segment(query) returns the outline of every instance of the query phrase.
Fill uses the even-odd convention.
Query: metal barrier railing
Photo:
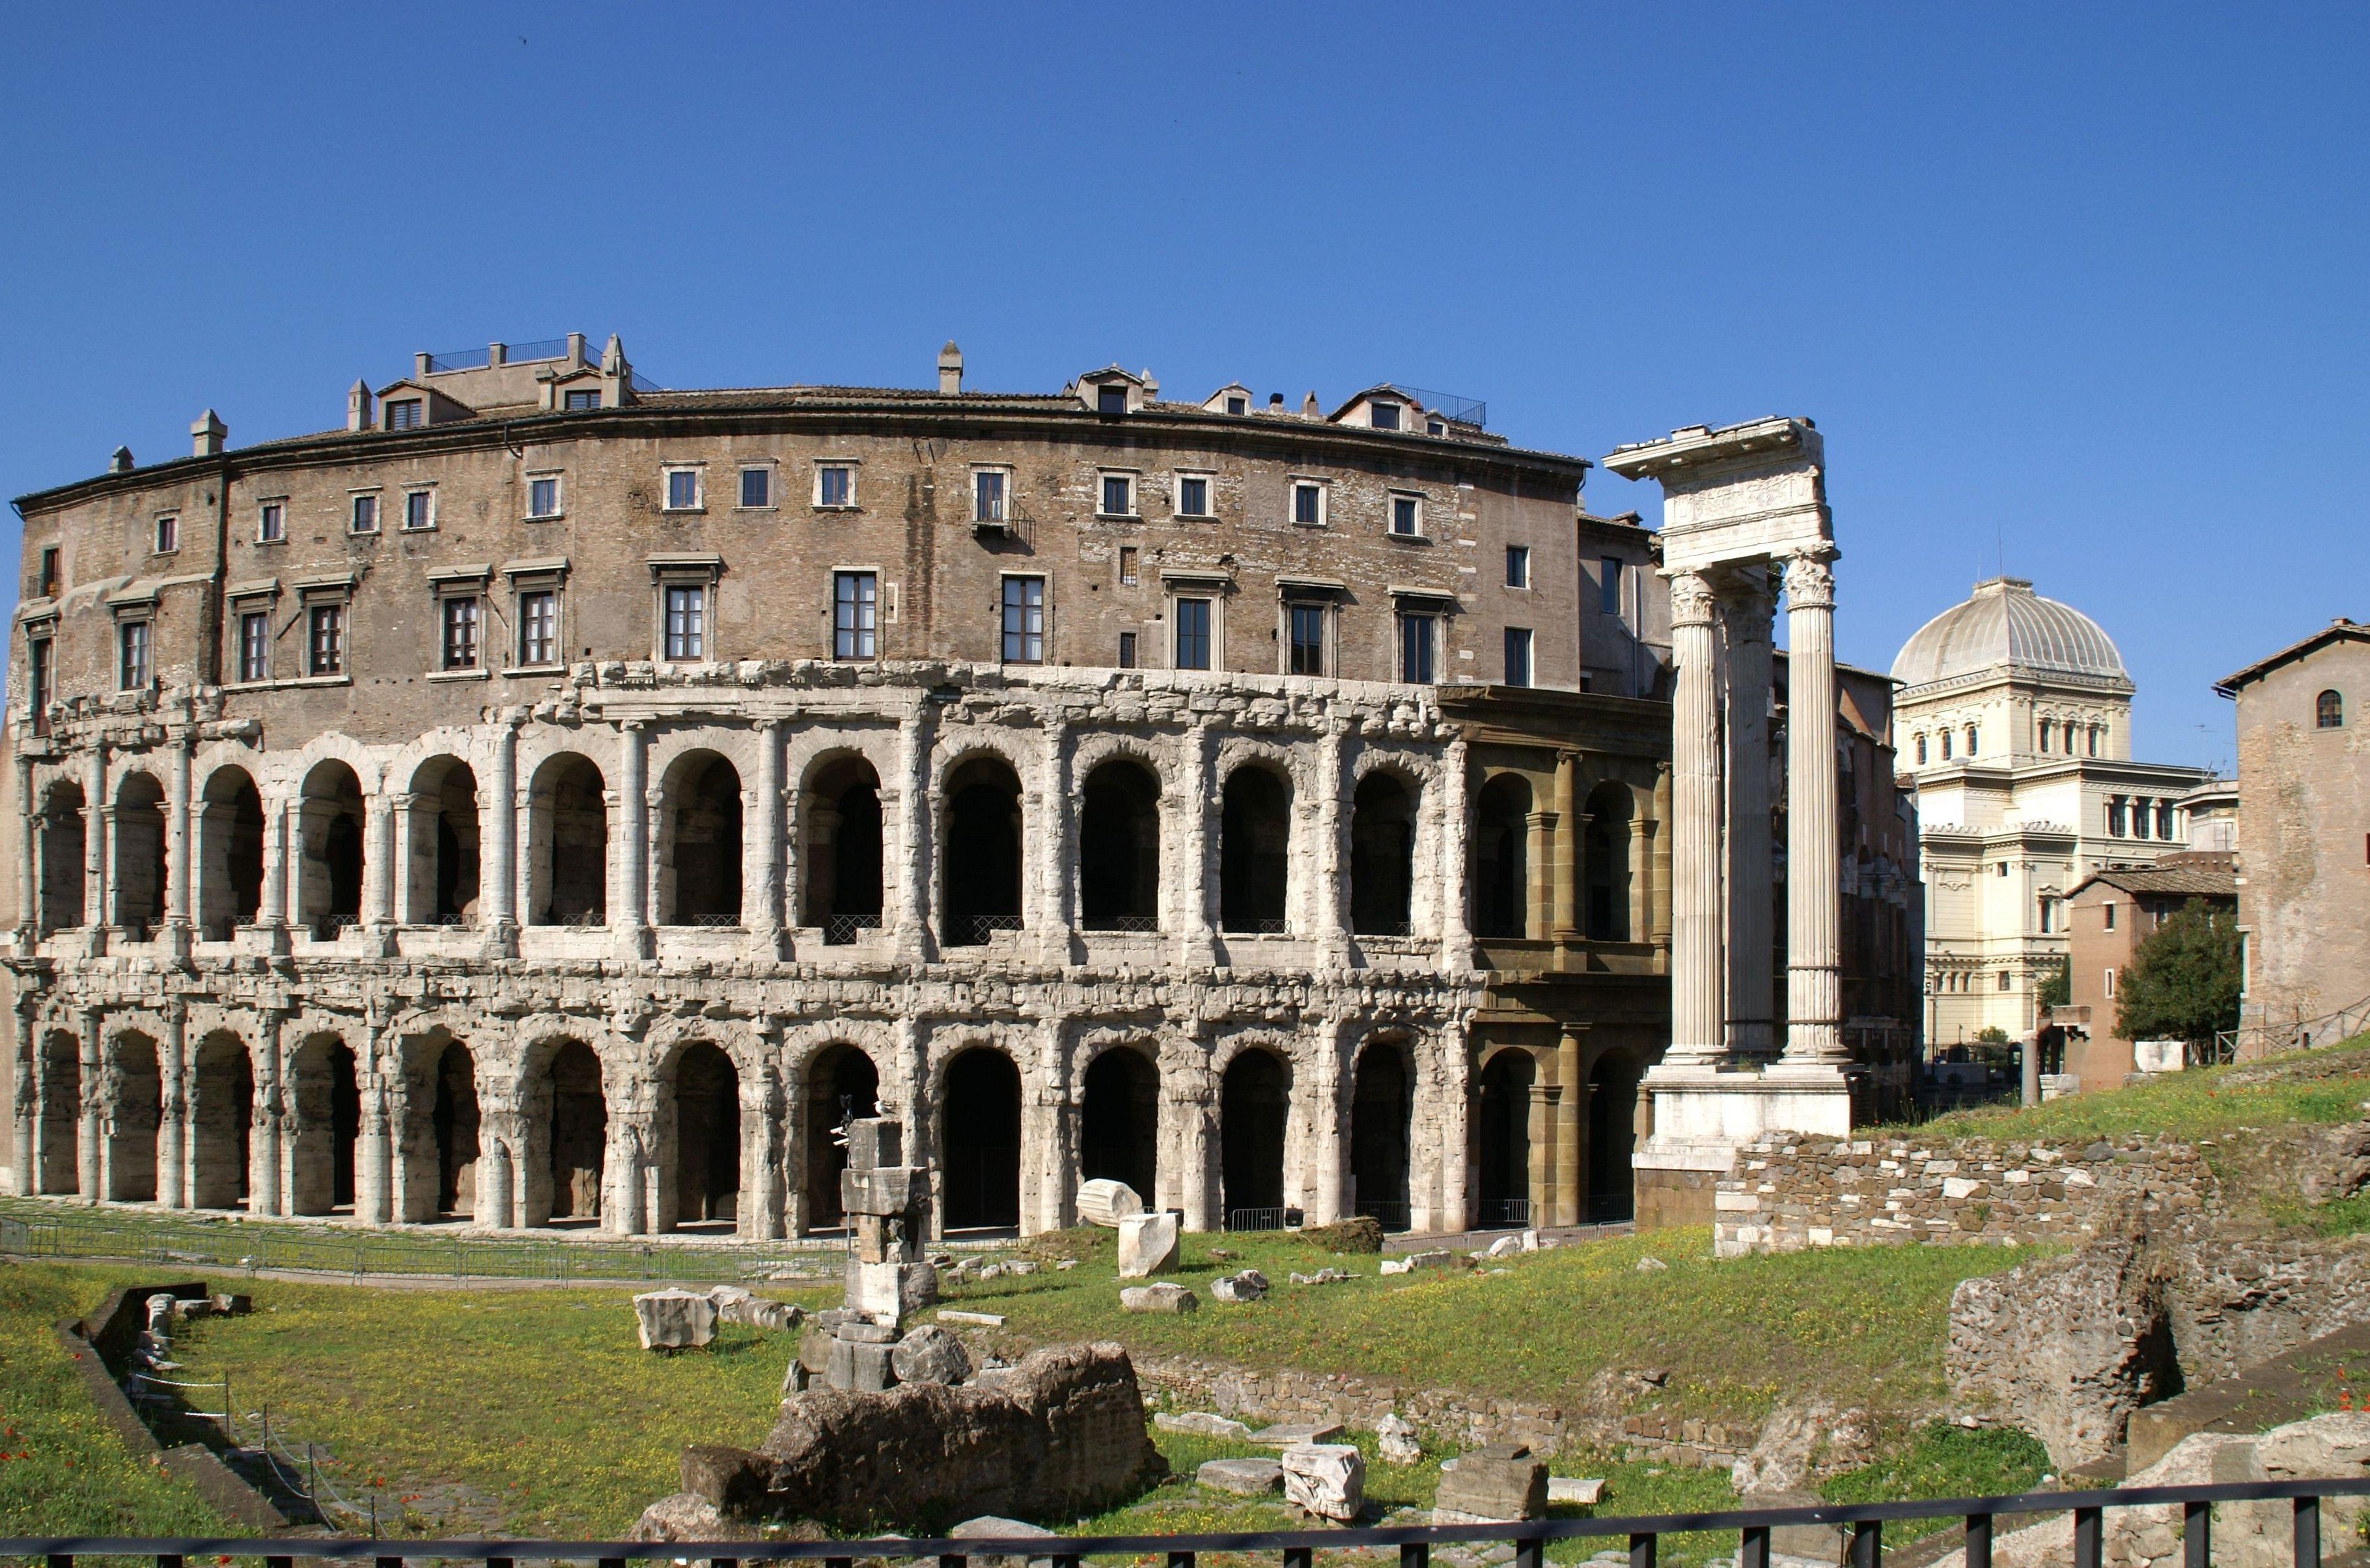
[[[2210,1045],[2192,1045],[2190,1055],[2211,1059],[2190,1062],[2191,1066],[2222,1065],[2236,1061],[2244,1049],[2261,1055],[2317,1048],[2341,1043],[2370,1029],[2370,997],[2346,1007],[2313,1019],[2280,1023],[2261,1021],[2217,1032]]]
[[[1991,1568],[1996,1522],[2002,1516],[2072,1513],[2071,1568],[2102,1568],[2107,1509],[2166,1505],[2181,1509],[2184,1568],[2209,1568],[2215,1504],[2291,1501],[2292,1538],[2295,1568],[2317,1568],[2321,1560],[2321,1501],[2330,1497],[2370,1495],[2370,1478],[2146,1487],[1905,1502],[1480,1524],[1168,1535],[654,1543],[490,1539],[167,1538],[0,1538],[0,1557],[45,1558],[49,1568],[73,1568],[77,1556],[147,1557],[162,1568],[185,1568],[190,1558],[262,1558],[269,1568],[292,1568],[300,1557],[346,1562],[371,1559],[374,1568],[401,1568],[407,1561],[443,1560],[512,1568],[519,1562],[596,1562],[602,1568],[706,1560],[714,1568],[740,1568],[743,1563],[821,1561],[828,1568],[852,1568],[859,1558],[966,1568],[971,1558],[1049,1559],[1053,1568],[1078,1568],[1086,1558],[1163,1557],[1168,1568],[1195,1568],[1200,1554],[1278,1553],[1282,1568],[1312,1568],[1317,1551],[1398,1549],[1401,1568],[1427,1568],[1433,1547],[1511,1544],[1513,1568],[1543,1568],[1547,1542],[1599,1536],[1627,1541],[1629,1568],[1654,1568],[1661,1536],[1692,1532],[1737,1531],[1736,1568],[1770,1568],[1772,1531],[1796,1526],[1834,1526],[1848,1530],[1847,1568],[1881,1568],[1885,1522],[1954,1517],[1963,1519],[1965,1568]]]

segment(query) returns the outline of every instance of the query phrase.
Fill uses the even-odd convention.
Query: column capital
[[[1671,584],[1672,620],[1674,627],[1712,625],[1716,603],[1716,594],[1708,575],[1699,570],[1664,569],[1661,573]]]
[[[1784,558],[1784,587],[1790,604],[1798,607],[1832,607],[1835,602],[1832,564],[1840,553],[1830,546],[1799,551]]]

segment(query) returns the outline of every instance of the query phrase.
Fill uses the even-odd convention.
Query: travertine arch
[[[1160,786],[1163,798],[1173,792],[1171,783],[1178,762],[1178,744],[1174,736],[1126,729],[1108,730],[1096,729],[1080,731],[1072,752],[1072,778],[1080,786],[1094,769],[1114,759],[1129,761],[1144,767]]]
[[[1287,839],[1284,852],[1285,883],[1283,908],[1285,931],[1305,934],[1310,928],[1309,914],[1314,899],[1315,858],[1307,853],[1322,783],[1314,779],[1314,746],[1298,750],[1264,738],[1232,733],[1220,741],[1214,762],[1210,788],[1213,903],[1223,925],[1226,899],[1224,870],[1228,850],[1224,824],[1227,790],[1234,779],[1247,769],[1264,772],[1282,784],[1286,795],[1283,816]]]
[[[266,752],[254,754],[263,771],[249,770],[268,800],[290,801],[298,798],[316,767],[328,761],[342,762],[353,770],[360,790],[366,801],[385,790],[387,775],[379,751],[333,730],[312,737],[293,752]]]

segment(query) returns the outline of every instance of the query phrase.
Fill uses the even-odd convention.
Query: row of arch
[[[745,923],[743,780],[731,759],[696,749],[675,758],[656,790],[656,923],[733,927]],[[1024,923],[1025,795],[1014,767],[998,753],[967,757],[946,776],[938,940],[946,946],[973,946]],[[592,758],[563,752],[543,760],[529,781],[520,918],[533,926],[607,925],[616,794]],[[1162,927],[1163,791],[1158,774],[1134,756],[1116,755],[1093,766],[1080,784],[1076,866],[1078,924],[1087,930],[1158,930]],[[886,854],[880,778],[868,758],[843,753],[812,769],[802,803],[802,885],[795,890],[796,921],[844,942],[883,924]],[[401,924],[476,925],[481,862],[480,784],[467,761],[440,755],[420,764],[394,804],[391,907]],[[1294,785],[1282,769],[1246,760],[1226,774],[1218,799],[1217,928],[1225,933],[1276,934],[1289,929]],[[362,921],[369,826],[362,785],[352,766],[333,757],[305,774],[288,824],[289,918],[322,936]],[[227,763],[207,775],[194,802],[192,917],[201,936],[218,940],[263,917],[270,843],[263,797],[246,768]],[[1349,803],[1348,926],[1354,936],[1412,935],[1421,783],[1386,767],[1360,778]],[[1520,773],[1491,777],[1475,799],[1471,928],[1481,937],[1544,936],[1548,915],[1532,893],[1533,790]],[[119,780],[110,809],[108,923],[144,936],[166,919],[170,875],[167,798],[154,774],[131,769]],[[64,777],[51,780],[37,807],[39,908],[44,930],[70,929],[89,923],[90,860],[83,784]],[[1631,796],[1628,786],[1606,782],[1588,796],[1582,849],[1582,919],[1591,940],[1629,940]]]

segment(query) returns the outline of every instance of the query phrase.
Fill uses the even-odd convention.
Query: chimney
[[[604,375],[620,376],[627,373],[627,364],[620,336],[613,332],[609,337],[604,351],[600,367]]]
[[[190,427],[193,455],[218,455],[224,449],[228,429],[213,409],[207,409]]]
[[[941,395],[949,396],[961,392],[963,367],[962,356],[956,343],[950,339],[942,350],[938,359],[938,390]]]
[[[498,341],[489,344],[488,363],[489,368],[501,367],[507,363],[507,345]]]
[[[1159,386],[1147,366],[1141,373],[1140,381],[1142,385],[1144,400],[1147,402],[1157,400]]]
[[[373,394],[366,380],[359,378],[350,388],[347,424],[348,432],[360,432],[373,428]]]
[[[135,466],[132,455],[128,445],[119,445],[110,456],[109,469],[109,473],[127,473],[132,471]]]
[[[586,364],[586,336],[580,332],[569,332],[566,337],[568,361],[573,364]]]
[[[1321,417],[1319,405],[1315,392],[1312,388],[1306,393],[1302,409],[1302,417],[1313,419]]]
[[[431,373],[431,354],[425,352],[417,352],[415,356],[414,377],[425,379]]]
[[[1280,392],[1271,393],[1268,406],[1271,412],[1281,415],[1284,410],[1285,397]]]

